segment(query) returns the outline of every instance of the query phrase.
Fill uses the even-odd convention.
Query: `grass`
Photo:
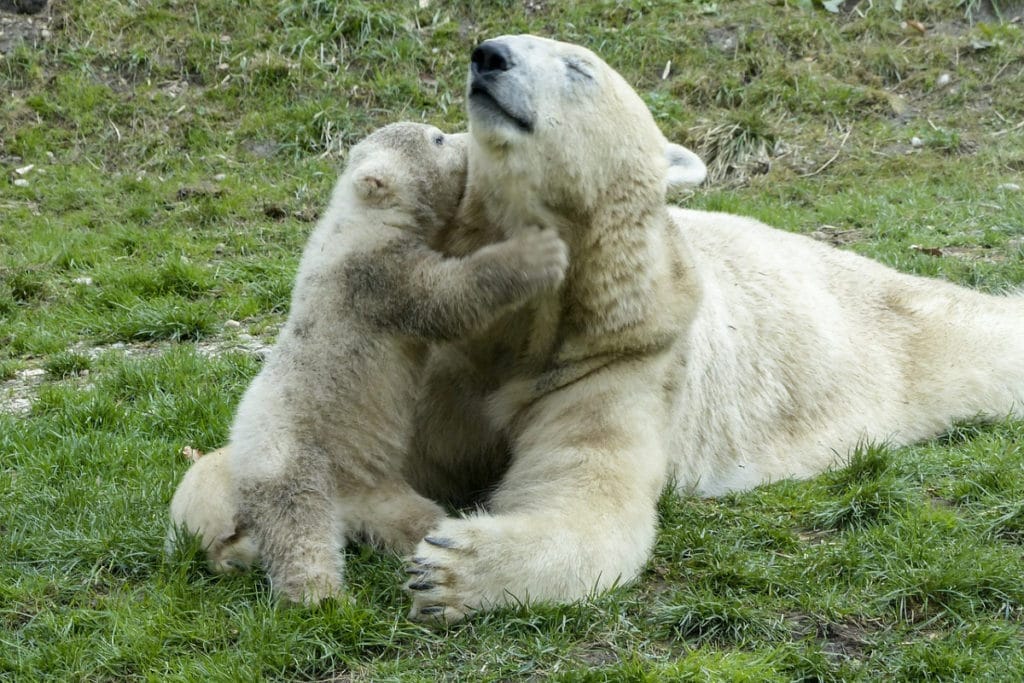
[[[374,128],[397,119],[424,120],[454,131],[464,127],[462,90],[469,48],[482,37],[530,31],[586,44],[618,68],[644,97],[668,136],[703,152],[716,172],[714,184],[673,198],[695,207],[748,214],[788,230],[814,235],[901,269],[996,292],[1024,285],[1024,194],[1009,185],[1024,185],[1024,35],[1015,4],[952,0],[875,1],[833,14],[809,2],[469,2],[393,3],[339,0],[147,2],[80,0],[51,7],[50,39],[14,48],[0,59],[0,413],[0,679],[609,680],[1009,680],[1024,669],[1024,422],[958,426],[941,438],[907,449],[865,446],[846,467],[805,482],[783,482],[711,501],[664,496],[656,551],[640,581],[574,605],[509,608],[441,633],[406,622],[398,558],[351,547],[348,578],[356,601],[307,611],[273,606],[259,573],[220,579],[207,574],[193,547],[167,559],[162,552],[167,504],[187,461],[178,454],[186,444],[206,451],[223,444],[237,399],[260,365],[253,348],[271,341],[287,311],[291,281],[305,237],[325,202],[345,148]]]

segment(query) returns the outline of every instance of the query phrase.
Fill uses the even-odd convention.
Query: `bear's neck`
[[[634,201],[606,204],[599,213],[561,231],[570,248],[570,264],[562,294],[562,317],[558,336],[561,341],[558,353],[561,361],[570,362],[579,354],[629,354],[655,350],[670,342],[675,326],[665,320],[673,302],[671,277],[674,248],[666,242],[672,223],[662,202],[640,207]]]
[[[570,266],[560,292],[540,296],[516,315],[514,320],[495,333],[503,348],[511,342],[516,357],[527,365],[558,366],[604,364],[617,358],[658,351],[672,344],[683,330],[686,310],[695,307],[700,294],[692,283],[692,265],[667,210],[662,192],[657,192],[653,182],[624,187],[616,196],[605,195],[593,203],[595,210],[539,206],[544,218],[535,217],[533,202],[520,200],[529,210],[516,213],[501,188],[487,183],[470,189],[458,223],[444,234],[438,247],[451,255],[466,255],[533,222],[556,228],[570,248]]]

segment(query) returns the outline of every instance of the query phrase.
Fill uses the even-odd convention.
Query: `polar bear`
[[[444,516],[443,508],[410,489],[399,470],[410,440],[413,406],[427,340],[450,340],[465,336],[534,296],[558,287],[567,268],[567,246],[552,230],[526,226],[509,239],[462,257],[445,257],[426,246],[434,234],[453,220],[465,187],[466,134],[447,135],[432,126],[398,122],[374,132],[350,151],[347,167],[337,183],[328,208],[306,245],[298,270],[289,317],[268,360],[242,397],[230,432],[228,476],[235,491],[237,530],[254,538],[276,594],[289,601],[313,604],[342,592],[343,548],[346,539],[357,533],[404,552]]]
[[[417,408],[415,450],[406,467],[411,482],[425,495],[455,499],[493,486],[484,510],[444,521],[420,542],[408,565],[413,619],[453,623],[478,610],[526,600],[569,601],[638,576],[655,539],[656,501],[669,480],[682,492],[715,495],[785,478],[810,476],[841,462],[860,441],[908,443],[940,432],[959,418],[1021,416],[1024,402],[1024,298],[986,295],[939,281],[905,275],[858,256],[738,216],[667,207],[665,141],[647,108],[623,78],[587,49],[524,34],[487,40],[472,52],[467,94],[470,141],[467,189],[458,220],[444,235],[444,248],[457,255],[518,233],[523,224],[552,224],[569,246],[571,265],[562,286],[498,320],[485,334],[435,349],[426,371],[426,393]]]

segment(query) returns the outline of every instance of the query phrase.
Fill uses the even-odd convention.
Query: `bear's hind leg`
[[[440,505],[418,494],[403,480],[381,485],[369,490],[346,496],[339,504],[339,512],[347,522],[370,542],[378,546],[402,554],[411,552],[422,538],[445,518],[445,511]]]

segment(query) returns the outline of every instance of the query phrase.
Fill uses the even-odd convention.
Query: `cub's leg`
[[[515,430],[513,463],[491,502],[490,512],[444,521],[419,544],[408,568],[411,578],[405,586],[412,596],[411,619],[453,623],[478,610],[527,600],[570,601],[635,577],[647,559],[656,534],[656,502],[666,478],[666,455],[659,436],[665,433],[665,410],[660,396],[644,388],[659,384],[641,372],[617,373],[609,368],[539,400],[516,420],[523,425]]]
[[[292,467],[282,476],[271,480],[243,482],[240,486],[239,526],[250,531],[257,540],[261,557],[275,593],[291,602],[314,605],[326,598],[343,595],[344,545],[348,529],[335,507],[335,499],[325,468]]]

